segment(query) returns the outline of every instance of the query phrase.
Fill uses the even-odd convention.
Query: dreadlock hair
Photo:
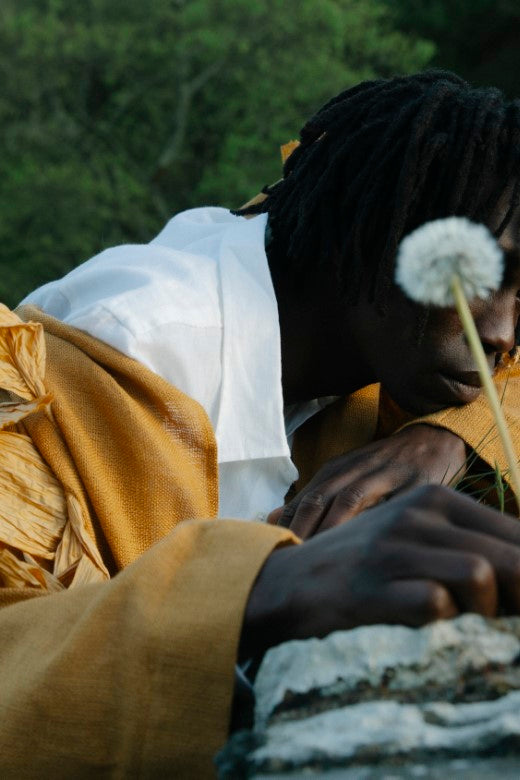
[[[272,239],[268,252],[272,273],[302,286],[307,272],[312,266],[334,264],[347,301],[357,302],[362,279],[367,280],[370,296],[384,314],[388,288],[392,285],[396,251],[403,236],[428,220],[459,214],[488,225],[506,188],[511,188],[509,208],[495,234],[503,232],[520,200],[520,101],[506,102],[501,92],[493,88],[472,88],[454,73],[432,70],[413,75],[364,82],[335,96],[306,123],[300,133],[301,142],[285,162],[283,179],[264,190],[267,196],[264,202],[236,211],[237,215],[267,212]]]

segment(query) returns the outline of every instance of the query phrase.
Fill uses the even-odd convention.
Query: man
[[[363,84],[334,98],[307,122],[301,133],[302,142],[287,160],[283,179],[266,192],[268,197],[239,213],[267,212],[269,220],[268,256],[279,303],[287,401],[295,394],[294,384],[309,383],[308,396],[338,394],[340,386],[354,389],[379,380],[393,399],[410,413],[426,415],[442,407],[474,400],[479,382],[464,345],[457,314],[435,309],[424,316],[393,284],[395,253],[402,238],[423,222],[457,213],[487,224],[498,237],[507,257],[507,272],[503,292],[494,298],[491,306],[473,310],[491,367],[498,363],[497,355],[512,348],[519,307],[518,244],[518,149],[515,136],[518,119],[518,103],[506,104],[495,90],[471,90],[454,75],[429,72],[409,79]],[[358,511],[397,487],[378,475],[383,485],[363,485],[363,499],[355,502]],[[337,268],[336,275],[321,272],[327,264]],[[387,460],[398,448],[384,452]]]
[[[458,212],[496,229],[509,263],[503,287],[490,301],[473,304],[475,318],[492,367],[514,348],[518,314],[518,108],[490,90],[474,91],[451,74],[429,73],[360,86],[334,99],[303,128],[301,146],[288,158],[284,177],[251,212],[262,212],[250,221],[220,209],[197,210],[175,217],[149,246],[111,249],[26,299],[48,314],[22,306],[20,316],[44,323],[48,362],[44,389],[53,394],[52,413],[28,414],[23,423],[24,447],[32,443],[63,489],[69,512],[62,533],[76,534],[84,566],[59,567],[60,538],[49,547],[47,563],[10,555],[59,589],[72,576],[72,586],[60,593],[11,605],[0,611],[2,690],[0,729],[0,765],[4,776],[117,774],[199,776],[211,773],[211,756],[225,738],[233,686],[233,665],[281,641],[384,620],[414,625],[469,610],[487,615],[520,609],[520,530],[517,521],[437,486],[410,492],[409,487],[455,475],[466,459],[466,444],[478,445],[478,424],[468,431],[463,411],[439,411],[474,399],[473,409],[490,429],[463,334],[453,311],[425,312],[410,304],[393,286],[393,261],[401,237],[425,220]],[[296,476],[286,437],[336,396],[349,396],[378,380],[402,408],[422,417],[420,424],[328,463],[286,509],[273,513]],[[261,513],[311,539],[300,546],[288,529],[262,523],[204,519],[216,513],[213,428],[217,442],[221,517],[253,517]],[[28,589],[11,588],[6,602],[26,599]],[[515,422],[515,405],[510,392],[503,401]],[[107,573],[123,572],[106,582],[95,553]],[[172,442],[184,451],[163,457]]]

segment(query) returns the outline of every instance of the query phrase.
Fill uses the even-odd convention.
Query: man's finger
[[[355,471],[337,476],[294,499],[284,507],[271,513],[270,521],[290,529],[303,539],[346,522],[362,512],[378,504],[381,500],[416,486],[417,478],[411,479],[407,471],[406,479],[401,471],[385,467],[377,470],[366,476],[359,477]]]
[[[437,547],[424,544],[411,544],[404,541],[396,545],[395,542],[381,560],[380,568],[386,578],[396,581],[404,579],[423,579],[435,581],[448,591],[460,612],[474,612],[490,617],[496,614],[498,606],[498,591],[495,567],[492,561],[475,544],[472,550],[464,546],[453,548],[451,542],[453,536],[450,529],[445,529],[444,545]]]
[[[500,514],[494,509],[477,502],[468,496],[443,486],[429,485],[418,489],[415,495],[423,508],[437,515],[438,519],[443,519],[456,526],[476,531],[496,537],[520,547],[520,520],[508,514]]]
[[[437,518],[432,517],[430,522],[423,522],[420,535],[422,543],[444,549],[458,550],[484,557],[494,569],[504,606],[516,612],[520,611],[520,535],[518,531],[519,521],[513,518],[492,513],[490,526],[488,513],[482,515],[475,511],[477,505],[471,504],[475,522],[478,528],[484,527],[484,531],[469,527],[469,518],[464,518],[462,528],[452,524],[439,523]]]
[[[520,548],[520,519],[509,514],[498,514],[491,508],[481,504],[477,504],[465,495],[456,494],[466,505],[460,511],[456,511],[454,506],[448,516],[451,522],[460,527],[499,537],[502,541],[512,543]]]
[[[379,596],[377,607],[378,611],[377,622],[384,622],[390,624],[400,624],[417,627],[436,620],[453,618],[459,614],[459,610],[448,589],[434,580],[420,579],[407,579],[403,580],[397,580],[388,584]]]
[[[415,486],[415,480],[409,480],[397,483],[395,473],[389,469],[381,469],[367,477],[357,480],[337,493],[330,506],[324,514],[319,530],[326,530],[346,522],[362,512],[378,504],[382,500]]]
[[[267,523],[271,525],[277,525],[282,524],[278,521],[280,521],[283,515],[285,507],[284,506],[280,506],[271,511],[267,517]]]
[[[307,538],[317,533],[345,522],[366,509],[376,504],[391,491],[396,489],[395,474],[387,469],[383,469],[366,478],[359,479],[353,475],[348,476],[344,474],[321,484],[318,488],[304,493],[300,498],[296,497],[285,509],[278,521],[279,525],[290,528],[294,533],[302,538]],[[347,484],[343,487],[338,487],[339,481]]]
[[[326,508],[326,496],[320,491],[311,491],[303,495],[296,507],[287,513],[290,518],[290,523],[284,527],[290,527],[291,531],[301,538],[305,539],[315,534],[320,525],[321,519]],[[282,521],[287,520],[283,516]],[[280,521],[280,525],[285,524]]]

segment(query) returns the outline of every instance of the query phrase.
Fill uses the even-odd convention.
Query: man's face
[[[464,404],[476,399],[480,391],[480,383],[476,367],[467,343],[457,312],[450,308],[430,308],[422,338],[418,337],[424,310],[410,302],[397,287],[392,287],[387,314],[381,316],[374,305],[362,299],[354,309],[353,335],[357,342],[359,354],[363,355],[367,371],[379,381],[402,408],[416,414],[427,414],[448,406]],[[470,305],[491,370],[496,366],[502,354],[511,350],[515,344],[515,331],[520,314],[520,249],[519,234],[520,220],[517,216],[507,227],[499,242],[504,252],[506,271],[501,289],[486,301],[476,299]]]

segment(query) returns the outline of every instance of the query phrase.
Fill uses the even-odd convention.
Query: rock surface
[[[264,659],[255,682],[256,707],[254,731],[236,734],[218,758],[220,777],[291,777],[303,772],[333,778],[453,777],[486,777],[519,778],[520,768],[520,618],[487,620],[475,615],[465,615],[453,621],[440,621],[418,630],[397,626],[372,626],[332,634],[325,639],[290,642],[271,650]],[[452,771],[457,760],[460,770]]]

